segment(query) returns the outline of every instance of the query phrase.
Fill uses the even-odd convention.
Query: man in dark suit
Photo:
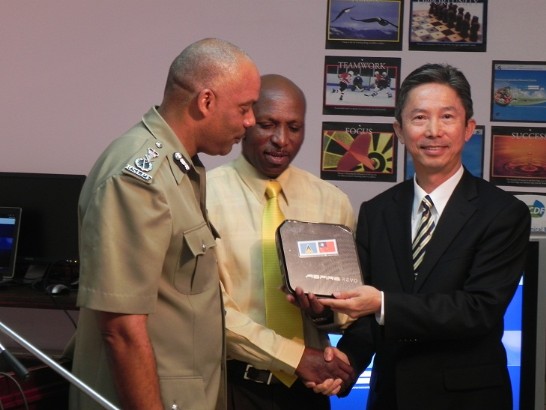
[[[399,184],[361,205],[356,234],[357,245],[366,285],[347,292],[334,294],[335,299],[318,299],[308,294],[310,304],[320,304],[359,319],[346,331],[338,345],[338,355],[346,354],[359,375],[375,355],[367,410],[416,409],[422,410],[455,409],[459,410],[512,409],[512,397],[505,350],[502,343],[504,313],[513,296],[521,276],[530,230],[530,215],[526,206],[512,195],[469,173],[461,163],[461,151],[474,132],[475,124],[469,84],[463,74],[452,66],[428,64],[413,71],[401,85],[396,110],[394,127],[399,140],[406,146],[415,163],[415,178]],[[422,249],[411,249],[416,236],[429,243]],[[428,220],[428,232],[418,232],[421,219]],[[328,394],[328,381],[314,389]],[[429,201],[424,209],[421,203],[425,195]]]

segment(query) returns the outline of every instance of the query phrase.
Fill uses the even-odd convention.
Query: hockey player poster
[[[482,52],[486,52],[487,0],[458,1],[446,0],[411,0],[410,5],[410,27],[409,50]]]
[[[402,50],[403,16],[403,1],[395,0],[380,0],[376,1],[364,0],[329,0],[327,14],[326,49],[356,49],[379,50]]]
[[[397,91],[400,79],[400,58],[325,56],[323,114],[342,115],[362,115],[393,116]]]
[[[546,187],[546,128],[508,127],[500,127],[492,126],[490,181],[498,185],[526,187]]]
[[[385,182],[396,182],[397,144],[392,124],[331,122],[324,122],[322,128],[322,143],[321,178],[327,180],[359,180]]]

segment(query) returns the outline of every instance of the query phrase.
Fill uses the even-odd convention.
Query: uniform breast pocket
[[[198,294],[203,292],[213,286],[217,288],[218,284],[217,263],[215,248],[215,240],[207,224],[203,223],[184,232],[183,235],[182,246],[178,268],[174,278],[174,287],[180,292],[187,294]]]

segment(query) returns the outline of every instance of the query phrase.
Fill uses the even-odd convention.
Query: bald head
[[[291,80],[279,74],[268,74],[261,77],[261,83],[260,96],[257,103],[254,106],[254,111],[260,111],[260,104],[269,104],[269,100],[273,98],[283,98],[291,100],[299,104],[303,109],[304,115],[306,110],[306,100],[303,91]]]

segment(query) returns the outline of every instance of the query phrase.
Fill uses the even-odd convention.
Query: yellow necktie
[[[277,251],[275,243],[275,233],[276,229],[284,219],[278,203],[278,195],[281,190],[280,184],[276,181],[269,181],[266,187],[267,202],[263,213],[262,242],[264,292],[266,312],[266,321],[268,328],[273,329],[279,334],[289,339],[299,339],[303,344],[303,326],[300,310],[287,301],[284,294],[280,289],[282,285],[282,279]],[[275,372],[275,376],[285,384],[289,386],[296,380],[296,376]]]

